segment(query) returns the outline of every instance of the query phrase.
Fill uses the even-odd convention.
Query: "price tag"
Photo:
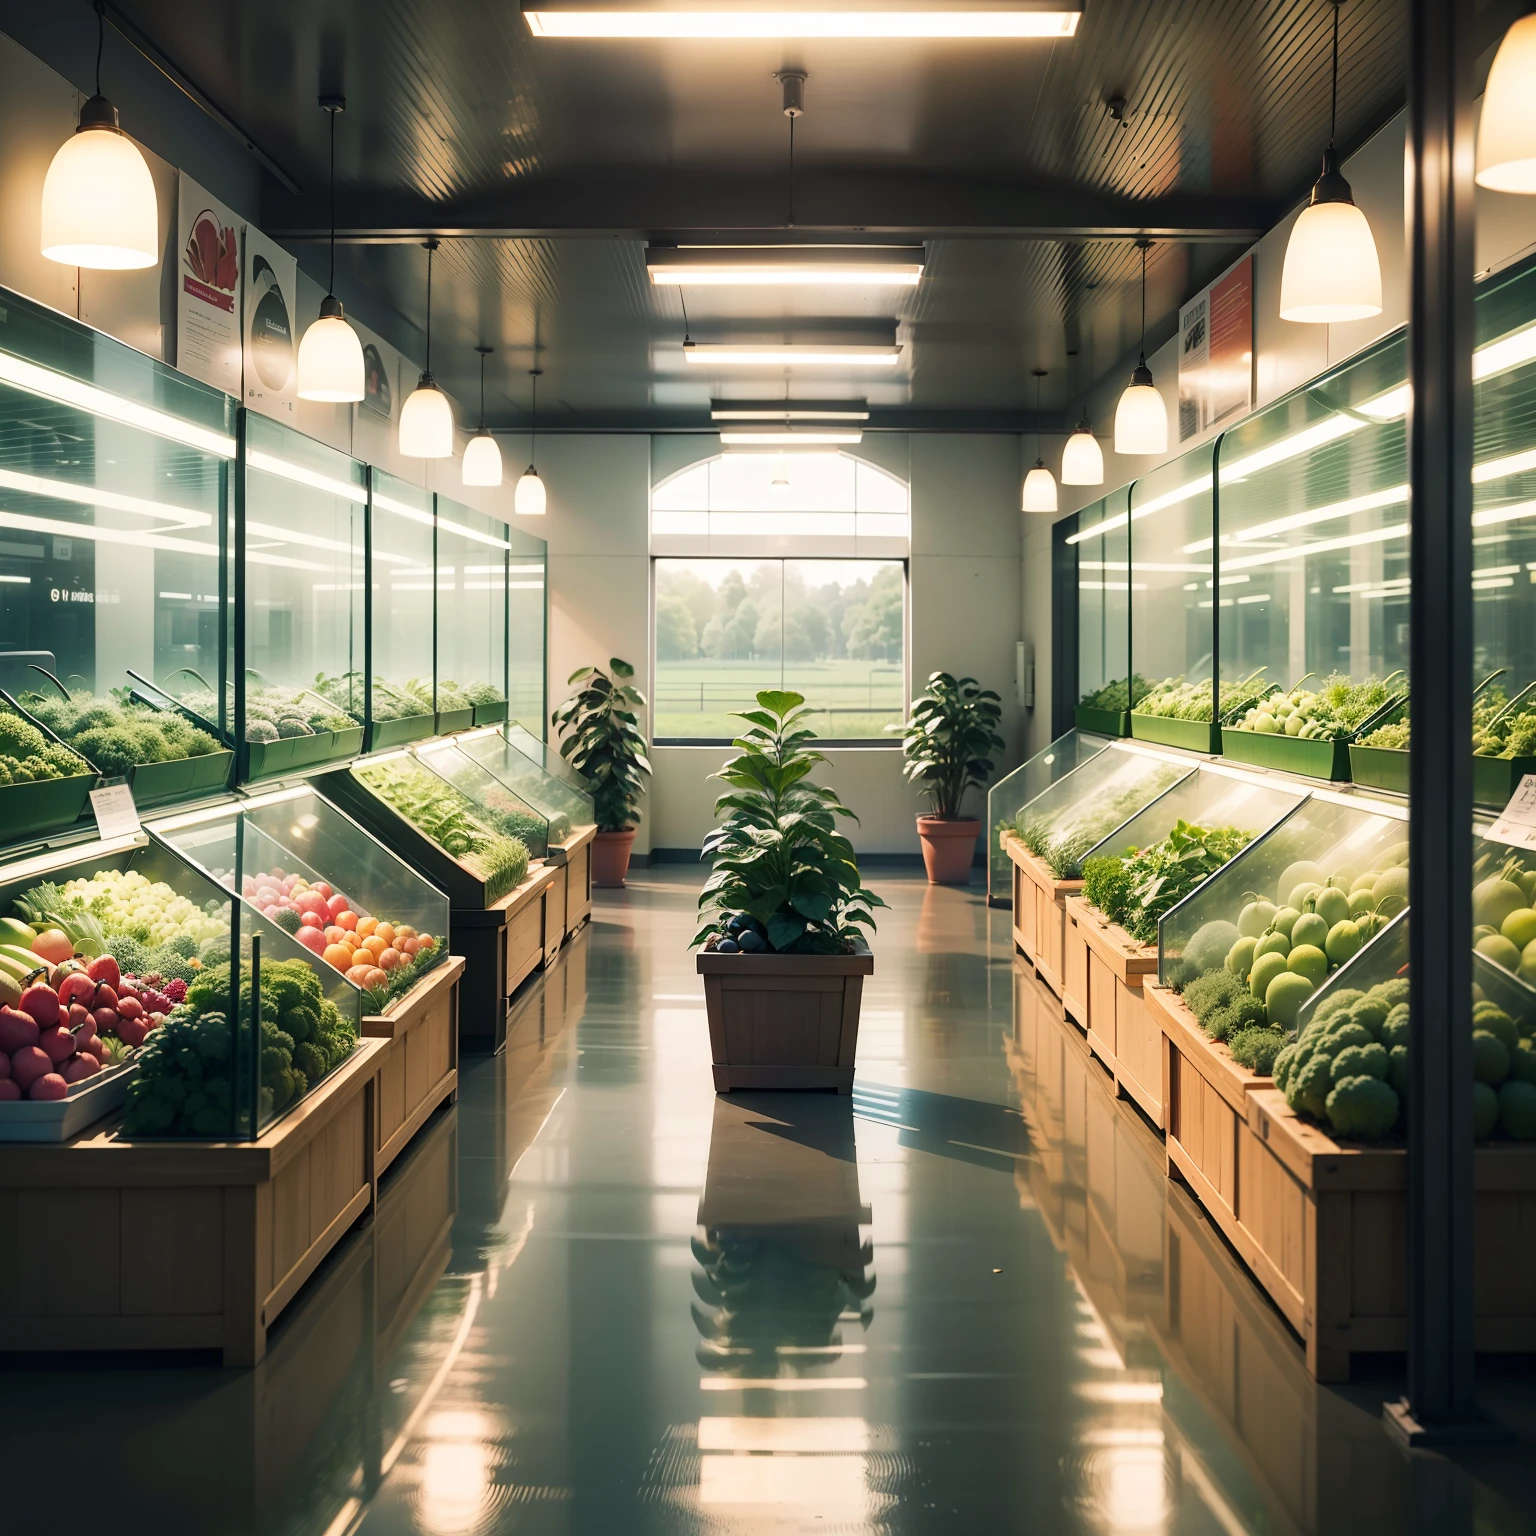
[[[126,783],[91,790],[90,797],[100,836],[105,840],[134,835],[140,831],[140,820],[130,787]]]
[[[1483,835],[1485,839],[1499,842],[1516,848],[1536,848],[1536,774],[1523,776],[1520,784],[1504,810]]]

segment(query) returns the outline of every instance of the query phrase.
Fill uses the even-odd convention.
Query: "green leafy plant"
[[[903,739],[904,777],[931,801],[934,816],[946,820],[960,819],[966,792],[973,787],[984,788],[994,766],[990,753],[1003,750],[1006,745],[996,729],[1001,716],[1000,698],[994,691],[982,689],[975,679],[937,671],[929,675],[924,692],[912,701],[909,719],[896,729]]]
[[[1057,880],[1075,879],[1082,873],[1081,861],[1092,848],[1182,776],[1185,770],[1170,763],[1155,768],[1149,761],[1146,771],[1133,783],[1111,795],[1093,796],[1058,816],[1031,812],[1027,805],[1020,812],[1015,826],[1019,837],[1031,854],[1045,862]]]
[[[1384,706],[1401,687],[1399,671],[1382,680],[1371,676],[1356,685],[1346,674],[1332,673],[1313,689],[1303,688],[1299,682],[1286,693],[1277,692],[1260,700],[1233,723],[1233,728],[1262,734],[1285,735],[1307,740],[1344,741],[1353,735],[1369,717]]]
[[[38,728],[17,714],[0,708],[0,786],[83,775],[91,771],[87,763],[72,751],[48,740]]]
[[[1212,720],[1212,689],[1209,680],[1186,682],[1181,678],[1170,678],[1152,687],[1146,694],[1137,697],[1133,712],[1140,715],[1208,723]],[[1241,680],[1220,683],[1218,713],[1222,715],[1256,699],[1259,690],[1258,677],[1264,669],[1260,668]]]
[[[562,736],[560,752],[589,783],[598,830],[606,832],[626,831],[637,825],[651,767],[646,752],[646,743],[635,712],[647,706],[643,694],[627,680],[634,676],[634,666],[618,658],[611,658],[608,673],[595,666],[578,669],[567,681],[578,688],[550,717]]]
[[[756,695],[759,708],[738,714],[750,727],[734,744],[740,751],[714,776],[730,787],[714,807],[723,824],[709,834],[702,849],[715,865],[698,901],[704,922],[692,942],[714,948],[723,939],[751,930],[761,942],[741,946],[795,954],[849,953],[861,938],[860,927],[875,927],[872,909],[886,904],[863,886],[851,842],[837,830],[837,818],[857,819],[831,788],[812,785],[807,776],[825,757],[805,744],[816,736],[805,724],[804,696],[790,691],[764,690]]]
[[[1112,711],[1125,711],[1130,709],[1133,694],[1138,699],[1149,690],[1148,680],[1133,672],[1129,679],[1111,679],[1098,688],[1083,695],[1079,701],[1080,707]]]
[[[107,775],[122,775],[141,764],[178,760],[216,752],[220,743],[180,715],[131,700],[131,690],[123,689],[104,699],[84,690],[72,691],[66,699],[29,691],[18,700],[31,716],[42,723]]]
[[[1165,839],[1119,858],[1112,855],[1089,859],[1084,867],[1085,897],[1141,943],[1155,942],[1159,918],[1250,843],[1253,834],[1234,828],[1206,829],[1179,819]]]

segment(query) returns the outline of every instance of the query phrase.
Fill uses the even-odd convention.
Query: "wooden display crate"
[[[557,883],[561,888],[557,898],[561,921],[555,927],[556,947],[574,934],[589,920],[592,911],[591,852],[596,834],[596,825],[577,829],[562,843],[549,845],[548,862],[558,867]]]
[[[298,1290],[375,1199],[375,1081],[389,1042],[364,1038],[352,1055],[263,1136],[250,1143],[119,1140],[119,1117],[100,1123],[65,1144],[0,1146],[0,1350],[117,1349],[218,1349],[226,1366],[249,1366],[263,1358],[268,1331]],[[90,1284],[90,1306],[79,1303],[80,1284]]]
[[[1066,898],[1079,893],[1084,885],[1081,880],[1058,881],[1042,861],[1031,855],[1017,837],[1008,840],[1007,850],[1014,867],[1014,937],[1016,946],[1031,962],[1053,992],[1060,998],[1064,988],[1066,937]],[[1025,914],[1026,904],[1034,910]]]
[[[1157,1128],[1163,1127],[1166,1101],[1164,1049],[1161,1028],[1147,1007],[1143,985],[1157,970],[1157,947],[1134,940],[1125,930],[1111,923],[1082,897],[1068,897],[1069,956],[1074,942],[1081,948],[1086,1005],[1080,1021],[1086,1028],[1091,1049],[1113,1076],[1118,1090],[1135,1103]]]
[[[465,967],[459,998],[459,1041],[477,1050],[498,1050],[505,1041],[506,1004],[518,987],[559,949],[558,939],[551,948],[549,936],[562,920],[555,915],[564,897],[556,892],[558,870],[549,864],[533,866],[522,884],[486,909],[453,909],[450,921],[452,950],[464,957]]]
[[[378,1070],[377,1107],[373,1125],[375,1176],[382,1175],[440,1104],[456,1096],[458,1056],[458,998],[466,962],[459,956],[450,956],[386,1006],[382,1014],[364,1017],[362,1034],[391,1042]]]

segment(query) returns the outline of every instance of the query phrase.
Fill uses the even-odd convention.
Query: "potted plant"
[[[854,818],[832,789],[810,784],[808,774],[826,758],[805,744],[815,736],[805,725],[802,694],[767,689],[757,694],[759,708],[739,714],[750,728],[734,743],[740,752],[714,776],[730,787],[715,805],[723,823],[706,838],[703,851],[715,865],[698,901],[703,923],[695,938],[698,971],[704,978],[716,1089],[827,1089],[851,1092],[863,977],[872,973],[873,959],[860,928],[874,928],[872,909],[885,903],[862,885],[852,845],[837,829],[837,817]]]
[[[900,727],[905,759],[904,774],[932,803],[932,811],[916,818],[928,880],[933,883],[967,884],[980,825],[979,819],[962,815],[963,802],[970,787],[984,788],[994,765],[989,754],[1006,746],[996,728],[1001,716],[1001,701],[995,692],[981,689],[973,677],[956,678],[947,672],[932,673],[922,694],[912,702],[910,718]]]
[[[641,692],[626,680],[635,676],[632,664],[612,657],[608,673],[595,666],[578,669],[567,681],[578,688],[550,717],[562,736],[560,752],[588,782],[593,798],[597,829],[592,852],[591,876],[594,887],[623,887],[640,817],[639,808],[651,769],[636,712],[647,704]]]

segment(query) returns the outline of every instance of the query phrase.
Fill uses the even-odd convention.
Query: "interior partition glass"
[[[370,674],[368,750],[376,750],[433,735],[436,727],[433,690],[435,525],[432,493],[376,468],[371,468]]]
[[[521,530],[509,528],[505,535],[509,543],[507,592],[508,660],[508,719],[518,722],[543,739],[548,723],[549,706],[546,694],[547,619],[547,543]]]
[[[241,600],[244,670],[236,680],[243,778],[259,780],[349,755],[361,746],[363,714],[366,469],[361,463],[266,418],[247,411],[243,540],[237,541],[237,592]]]
[[[1077,513],[1078,528],[1066,541],[1076,549],[1078,578],[1078,640],[1079,696],[1076,724],[1081,728],[1117,735],[1126,733],[1122,717],[1130,708],[1130,564],[1128,489],[1124,488]]]
[[[222,783],[230,763],[221,738],[232,727],[223,687],[228,665],[223,533],[236,440],[235,401],[112,339],[5,290],[0,293],[0,685],[102,772],[131,776],[138,764],[215,757],[210,789]],[[176,709],[162,689],[203,691],[201,726]],[[19,754],[8,761],[8,784],[23,759]]]
[[[461,752],[486,770],[521,801],[537,810],[548,822],[548,840],[559,845],[576,833],[596,827],[592,795],[545,766],[551,758],[558,759],[558,752],[535,741],[519,727],[508,732],[495,728],[463,734],[456,739]]]
[[[435,700],[439,732],[498,723],[507,718],[507,613],[510,546],[508,525],[438,494],[437,498]]]
[[[1364,686],[1371,679],[1405,681],[1409,658],[1408,492],[1404,422],[1407,406],[1404,339],[1400,334],[1350,365],[1247,419],[1218,440],[1216,476],[1219,497],[1220,565],[1219,651],[1224,678],[1257,675],[1287,691],[1300,683]],[[1185,552],[1194,559],[1209,551],[1208,535],[1191,541]]]

